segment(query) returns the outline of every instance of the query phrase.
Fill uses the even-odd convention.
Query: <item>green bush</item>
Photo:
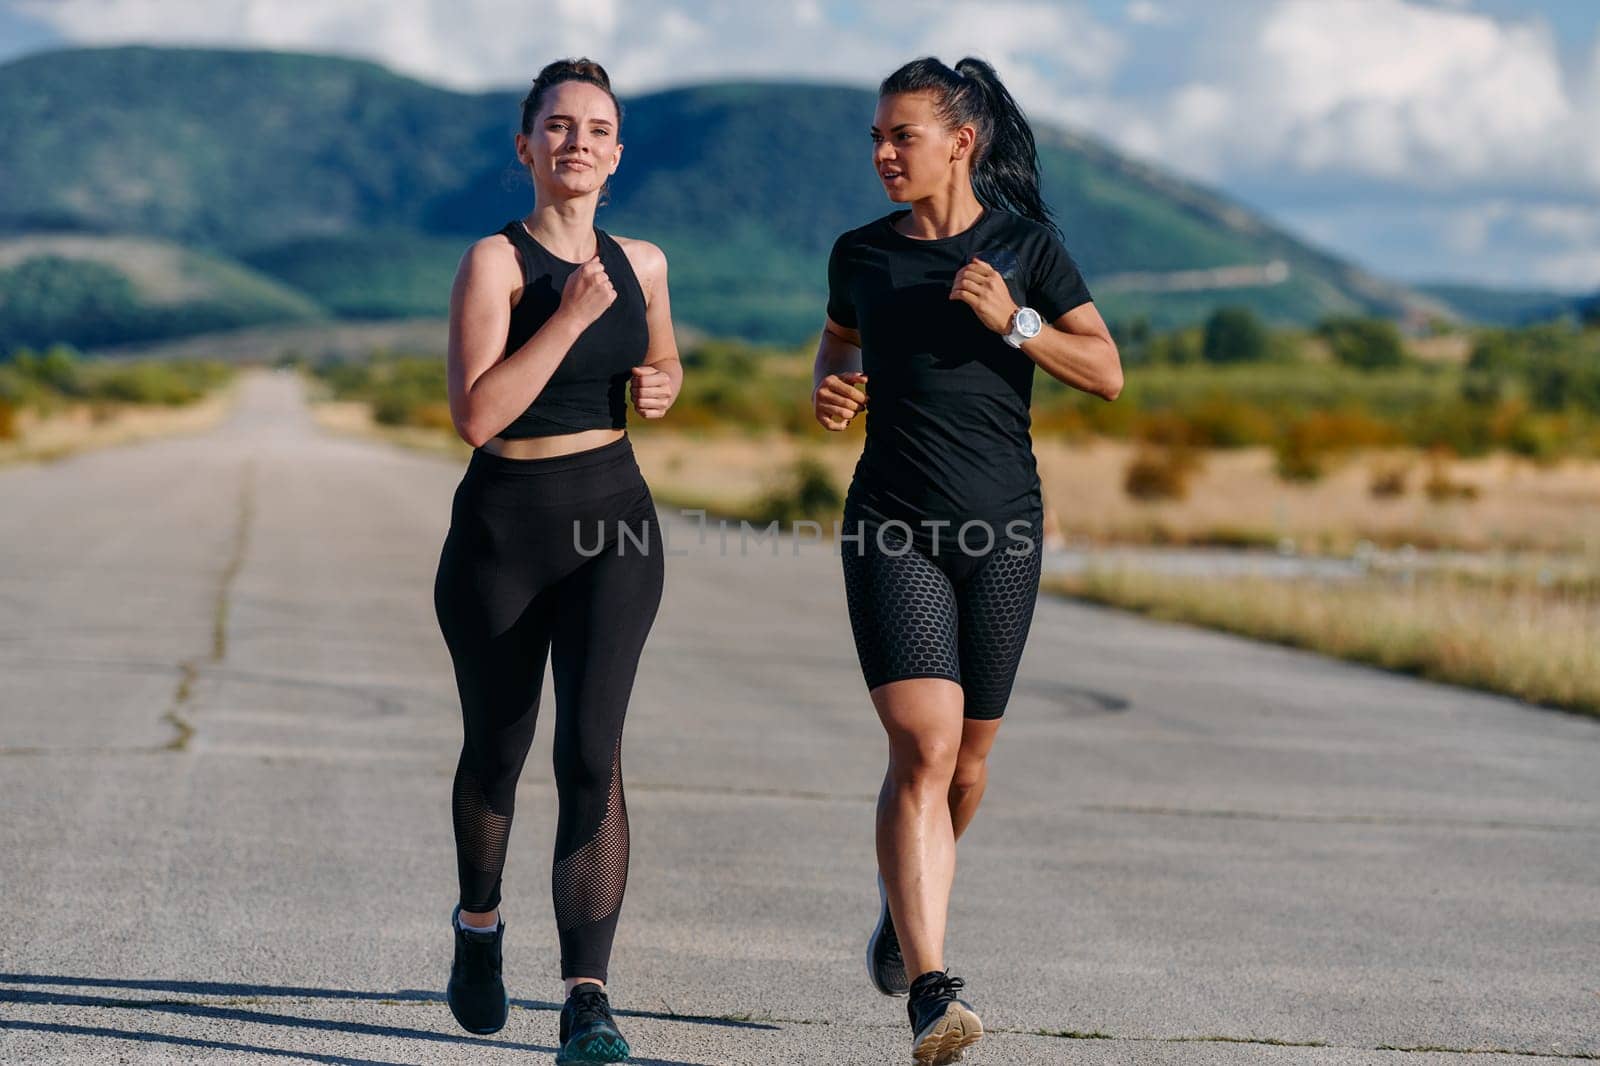
[[[416,355],[377,350],[364,360],[325,360],[313,365],[313,373],[326,384],[335,399],[364,401],[371,405],[374,419],[380,424],[438,426],[440,404],[448,411],[447,367],[443,359],[430,355]]]
[[[1222,307],[1214,311],[1205,323],[1202,355],[1205,361],[1211,363],[1250,363],[1263,361],[1267,353],[1267,335],[1265,329],[1253,311],[1243,307]]]
[[[801,455],[793,463],[781,481],[760,498],[754,509],[754,522],[764,525],[773,521],[787,523],[803,520],[825,521],[837,517],[843,505],[843,496],[826,465],[812,455]]]
[[[1343,365],[1362,370],[1390,369],[1400,366],[1405,360],[1405,352],[1399,331],[1393,322],[1383,319],[1354,316],[1337,316],[1323,319],[1316,332],[1327,342],[1336,361]]]
[[[0,400],[16,411],[26,407],[48,412],[68,401],[171,405],[193,402],[227,381],[234,371],[228,365],[212,360],[148,360],[130,361],[82,358],[69,347],[57,345],[40,355],[26,348],[16,351],[8,363],[0,364]]]
[[[204,395],[213,379],[208,372],[187,364],[173,364],[151,361],[108,365],[94,375],[88,394],[94,398],[139,404],[151,404],[175,406],[193,402]]]

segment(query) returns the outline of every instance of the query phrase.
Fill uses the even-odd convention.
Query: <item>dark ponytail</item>
[[[1040,223],[1059,234],[1059,229],[1040,194],[1040,170],[1036,142],[1024,114],[989,64],[972,56],[961,59],[953,70],[934,57],[923,57],[903,65],[880,84],[880,96],[927,91],[934,96],[936,114],[949,130],[969,123],[978,131],[971,171],[975,196],[987,206],[1007,210]]]

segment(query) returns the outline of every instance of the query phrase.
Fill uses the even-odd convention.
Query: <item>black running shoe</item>
[[[626,1062],[631,1052],[627,1042],[617,1028],[611,1014],[607,995],[601,986],[587,982],[576,985],[568,996],[560,1014],[559,1037],[561,1046],[555,1058],[556,1066]]]
[[[887,901],[884,879],[879,874],[877,885],[880,897],[880,915],[877,925],[869,938],[866,955],[869,978],[876,989],[883,995],[897,997],[907,995],[909,987],[899,943]]]
[[[964,986],[963,980],[940,971],[931,971],[918,977],[910,986],[907,1009],[913,1031],[913,1061],[920,1066],[941,1066],[958,1061],[966,1048],[983,1036],[982,1023],[970,1006],[956,995]]]
[[[505,923],[501,919],[493,931],[469,932],[459,925],[459,904],[452,913],[451,923],[455,931],[455,954],[446,993],[447,1002],[455,1018],[464,1029],[477,1035],[487,1035],[499,1031],[508,1019],[509,1001],[502,979],[502,942]]]

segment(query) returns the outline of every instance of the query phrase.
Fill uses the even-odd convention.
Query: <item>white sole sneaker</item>
[[[958,1000],[949,1004],[943,1014],[928,1023],[913,1039],[913,1061],[919,1066],[942,1066],[959,1061],[962,1057],[964,1049],[977,1042],[983,1035],[982,1022],[969,1006]]]

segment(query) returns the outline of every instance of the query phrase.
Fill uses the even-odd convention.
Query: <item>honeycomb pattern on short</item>
[[[1040,580],[1042,560],[1042,527],[1037,523],[1031,531],[1032,550],[1013,554],[1008,547],[998,547],[983,565],[958,588],[960,654],[964,678],[965,715],[972,718],[995,718],[1004,713],[1031,626]]]
[[[867,524],[862,541],[844,546],[842,554],[849,616],[864,679],[869,690],[889,682],[917,677],[944,677],[963,685],[965,716],[990,720],[1004,713],[1029,631],[1040,578],[1042,543],[1040,522],[1034,520],[1031,550],[1012,554],[1013,542],[1002,536],[983,560],[959,554],[931,557],[911,545],[897,526]]]

